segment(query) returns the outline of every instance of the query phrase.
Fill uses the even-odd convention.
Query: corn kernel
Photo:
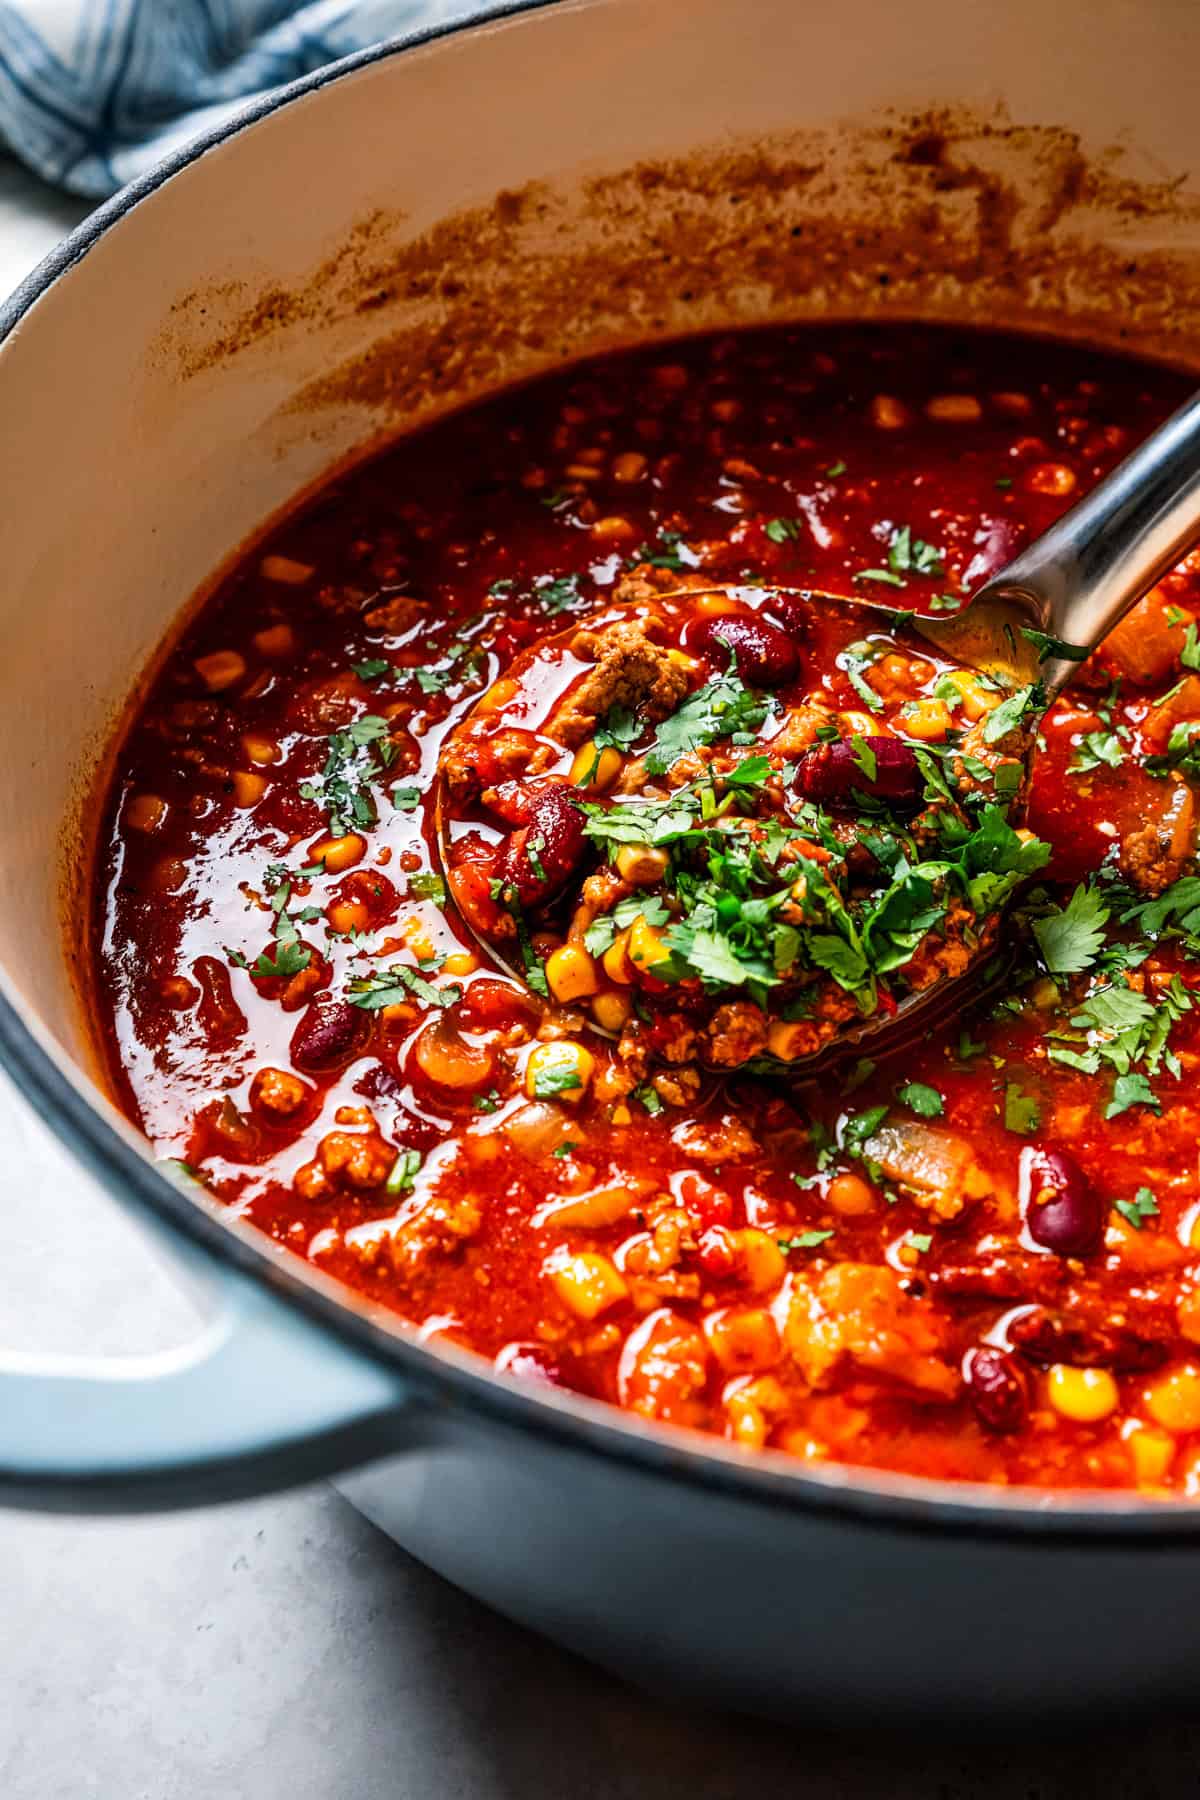
[[[759,1372],[770,1368],[779,1361],[781,1352],[779,1333],[772,1315],[763,1309],[729,1307],[709,1313],[703,1321],[704,1332],[715,1357],[724,1371],[734,1374]]]
[[[670,953],[663,940],[662,934],[639,915],[633,922],[629,932],[628,955],[630,961],[637,969],[651,969],[656,965],[670,960]]]
[[[510,677],[502,677],[495,682],[492,687],[475,702],[475,711],[493,712],[503,710],[519,691],[517,682]]]
[[[159,796],[152,794],[139,794],[131,797],[125,806],[123,817],[125,825],[132,829],[148,834],[157,831],[165,821],[168,811],[167,803]]]
[[[888,430],[900,429],[908,422],[909,416],[908,411],[903,402],[893,396],[885,394],[877,394],[871,402],[870,415],[872,423],[878,428]]]
[[[612,478],[621,484],[630,484],[638,482],[644,477],[647,467],[647,458],[640,451],[626,451],[614,457],[611,467]]]
[[[296,646],[295,635],[290,625],[281,623],[256,632],[253,641],[256,649],[263,655],[269,657],[287,657],[294,653]]]
[[[758,1228],[748,1227],[732,1234],[739,1245],[747,1281],[754,1292],[764,1292],[777,1286],[782,1279],[786,1269],[786,1259],[774,1237]]]
[[[697,672],[702,666],[699,660],[683,650],[673,646],[664,653],[666,661],[691,673]]]
[[[944,422],[976,422],[982,417],[982,406],[974,394],[945,394],[934,396],[925,404],[925,415],[932,420]]]
[[[922,741],[933,741],[943,739],[952,727],[952,717],[946,704],[939,699],[924,698],[909,704],[905,709],[901,721],[902,727],[907,734]]]
[[[556,1252],[547,1259],[544,1268],[560,1302],[579,1317],[590,1320],[624,1300],[628,1294],[628,1285],[609,1257],[594,1252]]]
[[[1176,1303],[1176,1316],[1177,1328],[1182,1336],[1193,1344],[1200,1344],[1200,1288],[1191,1288],[1180,1295]],[[1200,1226],[1199,1221],[1193,1224],[1191,1235],[1191,1247],[1197,1247],[1195,1240],[1197,1230]]]
[[[596,1023],[602,1030],[616,1034],[620,1032],[631,1015],[632,1007],[627,995],[613,991],[596,994],[592,1002],[591,1011]]]
[[[633,982],[634,971],[629,958],[629,929],[619,933],[602,958],[602,966],[607,977],[619,985],[628,986]]]
[[[545,965],[546,978],[553,997],[563,1003],[594,995],[597,991],[598,980],[594,961],[586,949],[575,945],[563,945],[550,954]]]
[[[1190,1364],[1177,1368],[1148,1386],[1144,1395],[1146,1407],[1154,1420],[1166,1430],[1179,1433],[1191,1432],[1200,1429],[1200,1369]]]
[[[241,679],[246,673],[246,661],[238,652],[231,650],[220,650],[195,659],[194,667],[210,691],[215,692],[223,691]]]
[[[326,910],[326,916],[331,927],[337,934],[348,935],[352,932],[366,930],[371,922],[367,905],[360,899],[344,899],[332,902]]]
[[[620,752],[612,745],[598,748],[593,740],[587,740],[577,751],[571,765],[569,779],[574,786],[591,788],[598,791],[606,790],[615,782],[622,768],[623,760]]]
[[[1096,1368],[1073,1367],[1065,1364],[1054,1364],[1048,1372],[1047,1389],[1050,1404],[1062,1417],[1081,1423],[1098,1422],[1111,1414],[1117,1407],[1119,1396],[1116,1382],[1108,1371]]]
[[[361,861],[367,850],[366,840],[359,834],[351,832],[340,837],[324,836],[310,846],[307,853],[309,862],[321,865],[328,874],[338,873]]]
[[[594,1071],[595,1059],[584,1046],[567,1038],[535,1046],[528,1059],[525,1071],[525,1091],[529,1098],[556,1098],[576,1103],[586,1092]]]
[[[876,1202],[875,1191],[863,1178],[853,1173],[838,1175],[830,1184],[825,1197],[831,1209],[845,1217],[861,1216],[874,1210]]]
[[[869,714],[863,711],[851,709],[838,713],[843,734],[848,736],[857,735],[865,737],[880,735],[879,723]]]
[[[631,1122],[632,1116],[629,1106],[623,1101],[619,1101],[612,1107],[611,1116],[611,1122],[615,1125],[622,1126],[627,1125]]]
[[[251,763],[260,766],[268,766],[280,760],[282,753],[279,744],[269,737],[248,733],[243,735],[241,741],[243,752]]]
[[[232,776],[235,804],[243,808],[254,807],[262,798],[268,785],[265,777],[258,773],[238,770]]]
[[[771,1055],[783,1061],[792,1061],[808,1053],[813,1047],[813,1026],[802,1021],[772,1020],[768,1028],[767,1049]]]
[[[605,542],[624,541],[633,538],[636,534],[635,528],[629,520],[620,516],[605,516],[595,521],[591,527],[591,536],[598,541]]]
[[[616,869],[622,879],[636,886],[648,886],[660,882],[666,871],[669,859],[665,851],[651,847],[630,844],[619,846],[616,857]]]
[[[1134,1477],[1139,1486],[1157,1487],[1162,1484],[1168,1472],[1175,1453],[1176,1444],[1169,1432],[1145,1426],[1139,1421],[1131,1421],[1122,1434],[1128,1446]]]
[[[977,675],[967,670],[959,669],[947,672],[944,678],[948,683],[957,689],[961,697],[962,712],[968,721],[975,722],[996,707],[1003,696],[986,688]]]
[[[478,966],[478,960],[470,951],[460,951],[448,954],[442,963],[443,972],[451,976],[459,977],[472,973]]]
[[[260,564],[260,572],[267,580],[288,585],[302,585],[310,580],[315,571],[313,566],[279,554],[272,554],[264,557]]]

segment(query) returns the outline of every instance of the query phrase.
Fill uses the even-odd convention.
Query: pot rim
[[[633,1465],[644,1476],[670,1477],[736,1498],[913,1533],[967,1533],[989,1540],[1133,1544],[1166,1548],[1200,1535],[1200,1505],[1147,1500],[1116,1489],[1092,1495],[1073,1490],[1010,1489],[897,1475],[839,1464],[805,1465],[776,1452],[742,1453],[702,1434],[646,1424],[603,1402],[514,1382],[454,1345],[424,1343],[401,1318],[359,1303],[355,1294],[296,1257],[281,1258],[266,1237],[224,1213],[216,1201],[187,1193],[159,1169],[115,1110],[90,1098],[70,1071],[73,1064],[25,1008],[0,965],[0,1064],[52,1131],[124,1203],[168,1224],[221,1260],[285,1298],[346,1342],[411,1377],[419,1394],[463,1402],[498,1424],[535,1432],[570,1449]],[[360,71],[435,42],[544,10],[571,11],[556,0],[506,0],[460,19],[389,38],[276,89],[180,147],[101,205],[55,247],[0,306],[0,350],[41,297],[73,269],[116,224],[207,152],[236,138],[266,117]]]

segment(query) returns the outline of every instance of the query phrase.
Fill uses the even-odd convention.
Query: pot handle
[[[400,1376],[310,1322],[267,1287],[174,1240],[171,1252],[197,1264],[205,1286],[216,1289],[217,1308],[192,1341],[170,1352],[115,1359],[0,1352],[0,1504],[64,1512],[156,1510],[247,1497],[311,1480],[402,1448],[418,1435],[420,1411]]]

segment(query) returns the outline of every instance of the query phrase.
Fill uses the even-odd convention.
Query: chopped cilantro
[[[554,1057],[541,1057],[534,1070],[532,1088],[534,1098],[547,1098],[582,1087],[582,1081],[573,1045],[563,1042],[558,1045],[544,1047],[555,1051]]]
[[[629,568],[644,564],[677,572],[699,566],[700,559],[684,542],[681,533],[671,530],[661,529],[658,533],[657,548],[644,543],[637,549],[629,560]]]
[[[920,1254],[928,1253],[932,1246],[932,1234],[926,1233],[909,1232],[906,1236],[906,1243],[914,1250]]]
[[[943,553],[940,549],[918,538],[914,538],[910,525],[894,529],[889,543],[888,568],[896,574],[912,573],[932,578],[940,578],[945,572],[942,561]]]
[[[1159,1209],[1154,1191],[1147,1186],[1142,1186],[1136,1192],[1133,1200],[1122,1199],[1115,1202],[1115,1208],[1128,1222],[1134,1229],[1141,1230],[1146,1220],[1159,1214]]]
[[[1079,646],[1033,628],[1021,627],[1021,635],[1037,649],[1039,663],[1056,658],[1078,662],[1085,660],[1090,653],[1086,646]]]
[[[378,658],[350,664],[353,672],[366,683],[371,683],[390,673],[394,667],[387,658]]]
[[[473,1102],[475,1110],[484,1114],[492,1114],[498,1110],[501,1102],[498,1090],[494,1088],[484,1094],[475,1096]]]
[[[773,703],[745,686],[735,674],[736,659],[731,657],[729,670],[725,674],[714,676],[684,702],[681,707],[658,727],[653,745],[646,759],[647,773],[664,774],[681,756],[721,738],[732,737],[735,742],[749,742],[772,710]]]
[[[1183,667],[1191,671],[1200,672],[1200,634],[1198,634],[1197,625],[1193,622],[1187,626],[1184,645],[1180,653],[1180,662]]]
[[[418,1151],[411,1149],[399,1151],[385,1185],[385,1191],[392,1196],[412,1191],[415,1177],[422,1164],[422,1156]]]
[[[1102,767],[1116,768],[1121,766],[1125,759],[1125,746],[1122,734],[1119,730],[1093,730],[1083,735],[1068,770],[1069,773],[1083,773]]]
[[[1144,1074],[1136,1073],[1117,1075],[1113,1084],[1112,1098],[1104,1113],[1105,1119],[1112,1119],[1137,1105],[1143,1105],[1157,1113],[1161,1113],[1161,1103]]]
[[[916,1082],[911,1082],[896,1088],[896,1099],[919,1116],[925,1118],[941,1117],[944,1113],[944,1103],[941,1094],[931,1086]]]
[[[817,1247],[835,1236],[833,1229],[807,1229],[788,1238],[780,1238],[776,1240],[780,1249],[786,1254],[794,1250],[805,1250]]]
[[[1047,970],[1052,974],[1069,974],[1083,972],[1094,965],[1104,944],[1104,927],[1110,916],[1108,907],[1096,889],[1079,885],[1064,908],[1057,908],[1047,916],[1033,922],[1032,929]]]
[[[1015,1133],[1027,1135],[1036,1131],[1042,1122],[1038,1101],[1023,1093],[1018,1083],[1008,1082],[1005,1089],[1003,1121],[1006,1129]]]
[[[420,788],[413,786],[394,785],[391,791],[392,804],[397,810],[410,811],[418,807],[421,803],[422,793]]]
[[[844,461],[840,460],[826,467],[824,472],[829,479],[836,479],[845,473],[847,469],[847,465]]]
[[[371,785],[374,776],[389,766],[395,756],[395,747],[390,738],[390,722],[381,716],[368,713],[329,737],[327,756],[319,777],[301,784],[299,790],[302,797],[316,802],[327,811],[331,836],[345,836],[352,828],[373,825],[378,817]]]
[[[863,672],[881,653],[874,644],[864,641],[850,644],[838,657],[838,661],[855,691],[870,711],[879,712],[883,710],[883,700],[865,680]]]
[[[545,613],[552,615],[568,611],[581,602],[583,598],[579,590],[579,576],[573,573],[562,577],[539,576],[535,578],[532,585],[533,597]]]
[[[377,1011],[412,997],[424,1005],[444,1008],[454,1004],[462,997],[462,988],[456,985],[436,987],[416,970],[394,962],[385,969],[374,970],[367,975],[351,978],[348,990],[350,1003],[367,1011]]]
[[[650,1084],[643,1084],[633,1089],[633,1097],[638,1100],[645,1110],[651,1116],[658,1116],[664,1109],[664,1103],[656,1090]]]
[[[1017,690],[986,716],[983,726],[983,740],[990,745],[996,743],[1017,727],[1031,710],[1039,710],[1045,705],[1045,695],[1040,683],[1034,683]]]
[[[801,529],[798,519],[781,517],[769,520],[764,527],[765,536],[774,543],[781,544],[799,538]]]
[[[551,1157],[559,1160],[564,1159],[580,1146],[572,1140],[564,1140],[551,1151]]]
[[[409,894],[423,900],[428,900],[439,906],[444,906],[448,898],[446,884],[441,875],[433,871],[419,871],[410,877],[408,885]]]

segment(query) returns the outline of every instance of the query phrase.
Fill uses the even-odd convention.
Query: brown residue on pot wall
[[[501,192],[489,205],[454,215],[407,242],[402,216],[374,213],[302,283],[255,296],[192,295],[178,304],[158,347],[187,378],[252,353],[283,331],[317,334],[324,369],[288,403],[297,422],[319,430],[321,415],[362,409],[365,439],[418,421],[474,395],[568,359],[620,344],[720,327],[829,316],[918,316],[1050,330],[1186,361],[1200,334],[1200,202],[1170,179],[1139,181],[1122,172],[1122,151],[1087,158],[1076,134],[948,109],[832,127]],[[364,315],[372,315],[371,344],[362,349]]]

